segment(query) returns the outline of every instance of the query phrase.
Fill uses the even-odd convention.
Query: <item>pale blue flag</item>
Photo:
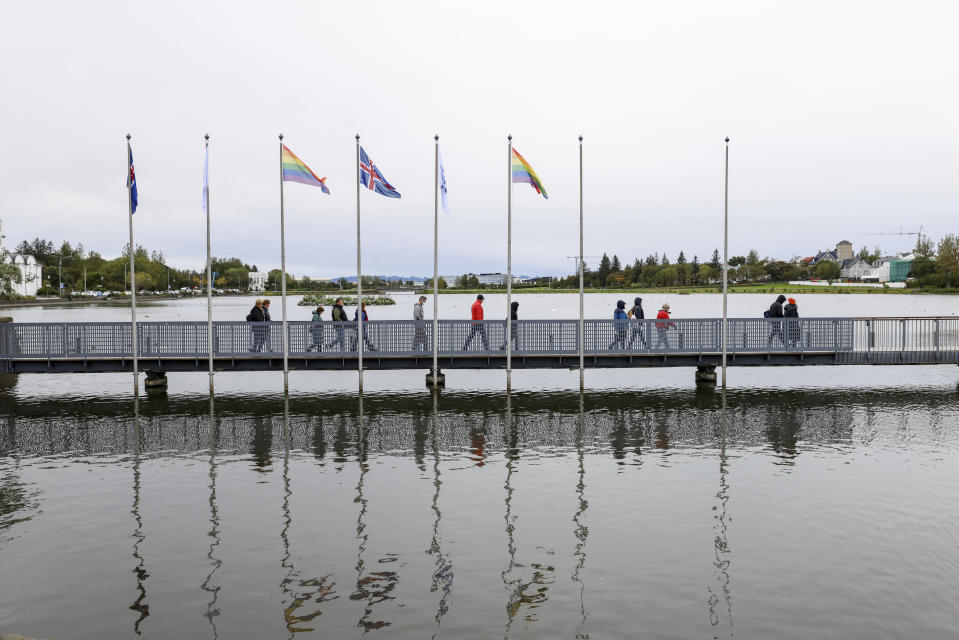
[[[209,155],[209,149],[207,145],[205,148],[205,159],[203,176],[202,195],[202,208],[205,213],[207,210],[207,204],[209,188],[208,177]]]
[[[439,186],[442,206],[444,213],[449,214],[447,192],[447,188],[445,174],[445,169],[443,163],[441,151],[439,154]]]

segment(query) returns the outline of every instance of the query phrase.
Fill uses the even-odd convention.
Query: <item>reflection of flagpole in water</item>
[[[442,593],[434,619],[438,627],[442,617],[449,609],[448,601],[453,583],[453,571],[452,564],[442,552],[438,530],[441,519],[441,513],[438,502],[442,483],[440,479],[440,452],[439,447],[437,409],[439,390],[435,386],[433,391],[432,422],[432,441],[434,461],[433,469],[434,473],[434,492],[432,502],[432,510],[434,514],[433,533],[429,554],[435,555],[435,568],[430,591],[435,592],[442,583]]]
[[[285,392],[284,397],[283,430],[284,453],[282,474],[284,491],[282,504],[283,518],[283,525],[280,535],[284,553],[280,565],[288,571],[281,582],[281,588],[285,595],[293,599],[289,586],[292,581],[295,572],[291,560],[288,534],[292,520],[289,502],[291,494],[289,472],[290,437],[289,430],[289,396]],[[293,623],[290,619],[290,607],[285,607],[284,616],[291,639],[297,629],[293,628]]]
[[[585,488],[584,446],[585,435],[584,414],[584,395],[581,387],[579,398],[579,408],[576,441],[578,464],[578,481],[576,486],[577,504],[577,510],[573,517],[574,532],[577,542],[574,548],[574,555],[576,562],[571,579],[579,585],[579,592],[581,615],[581,620],[576,631],[575,638],[589,638],[588,633],[583,632],[587,617],[584,601],[584,594],[585,586],[580,576],[585,564],[586,556],[585,549],[589,531],[587,526],[583,522],[588,505],[584,492]]]
[[[716,495],[717,503],[714,509],[714,574],[720,585],[719,590],[726,605],[729,629],[729,637],[733,637],[733,624],[729,569],[731,561],[727,557],[730,552],[728,547],[727,532],[729,519],[727,514],[728,492],[729,487],[727,479],[728,472],[727,441],[727,419],[726,392],[722,389],[720,448],[720,478],[719,489]],[[717,609],[721,597],[709,586],[708,611],[711,626],[718,627],[720,619]],[[718,628],[713,638],[719,638]]]
[[[508,563],[501,575],[507,591],[507,610],[506,632],[508,636],[513,617],[518,609],[521,584],[518,578],[510,580],[509,577],[515,565],[516,549],[514,534],[515,530],[514,519],[511,509],[513,489],[511,483],[511,478],[514,467],[516,436],[512,418],[511,405],[511,393],[507,386],[506,401],[506,432],[504,436],[507,474],[504,485],[506,490],[505,499],[506,510],[504,518],[507,541]]]
[[[134,623],[134,631],[137,635],[141,635],[140,624],[149,614],[149,605],[144,603],[146,596],[144,582],[149,575],[144,566],[144,560],[139,551],[139,546],[146,537],[142,532],[142,518],[140,512],[140,490],[141,486],[140,469],[140,459],[142,444],[142,435],[140,431],[138,408],[139,397],[135,393],[134,398],[134,419],[133,423],[134,433],[133,474],[134,483],[133,488],[134,498],[131,513],[133,514],[136,525],[133,535],[135,540],[132,555],[139,562],[132,572],[136,575],[138,597],[129,609],[138,612],[139,616]]]
[[[222,560],[218,559],[214,554],[214,550],[220,544],[219,516],[216,504],[216,455],[219,437],[219,431],[215,420],[214,407],[214,397],[211,393],[209,400],[210,411],[209,428],[209,443],[210,449],[209,468],[210,490],[209,499],[211,531],[207,534],[211,539],[208,554],[209,564],[212,568],[200,588],[212,595],[204,616],[212,626],[214,638],[218,638],[218,633],[214,619],[221,611],[216,607],[220,586],[211,586],[210,582],[214,574],[222,564]]]

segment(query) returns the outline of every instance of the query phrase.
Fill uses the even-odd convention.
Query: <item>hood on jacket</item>
[[[514,312],[518,309],[519,305],[519,302],[515,301],[514,300],[511,304],[511,308]]]
[[[634,300],[634,304],[636,305],[640,305],[642,302],[642,298],[640,297],[636,297]]]
[[[625,309],[626,304],[625,301],[621,300],[618,300],[616,306],[620,309]]]
[[[777,297],[776,302],[781,304],[782,303],[786,301],[786,297],[782,294]]]

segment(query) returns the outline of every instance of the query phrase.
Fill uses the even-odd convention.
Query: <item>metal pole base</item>
[[[445,376],[440,369],[436,369],[435,376],[433,371],[431,371],[426,374],[426,386],[429,388],[445,388]]]
[[[695,380],[697,384],[702,384],[715,385],[717,381],[716,365],[710,364],[708,365],[698,366],[695,375]]]
[[[168,380],[165,371],[157,371],[147,370],[145,372],[146,376],[144,380],[144,386],[146,390],[157,389],[165,390],[168,385]]]

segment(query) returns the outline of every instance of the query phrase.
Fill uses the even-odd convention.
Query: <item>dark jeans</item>
[[[484,325],[480,324],[475,324],[471,326],[471,330],[464,343],[463,350],[466,351],[471,344],[473,339],[476,335],[480,335],[484,346],[484,350],[489,351],[489,343],[487,333]]]
[[[625,349],[626,335],[627,331],[626,327],[619,327],[618,324],[615,330],[615,336],[614,341],[607,347],[611,350],[613,350],[617,344],[623,349]]]
[[[770,323],[771,325],[771,331],[768,338],[767,346],[771,346],[773,339],[778,337],[779,340],[784,347],[786,346],[786,341],[784,336],[782,322],[780,321],[775,321]]]
[[[418,322],[414,329],[414,335],[412,347],[413,350],[422,350],[424,351],[429,349],[427,342],[426,329],[422,322]]]
[[[314,325],[310,327],[311,340],[311,344],[307,347],[307,351],[321,351],[323,346],[323,325]]]
[[[340,350],[346,351],[344,326],[343,327],[341,322],[335,322],[335,338],[325,345],[327,348],[332,347],[339,344]]]
[[[628,346],[632,350],[635,339],[639,337],[644,349],[649,347],[646,339],[642,321],[633,326],[630,335]]]

